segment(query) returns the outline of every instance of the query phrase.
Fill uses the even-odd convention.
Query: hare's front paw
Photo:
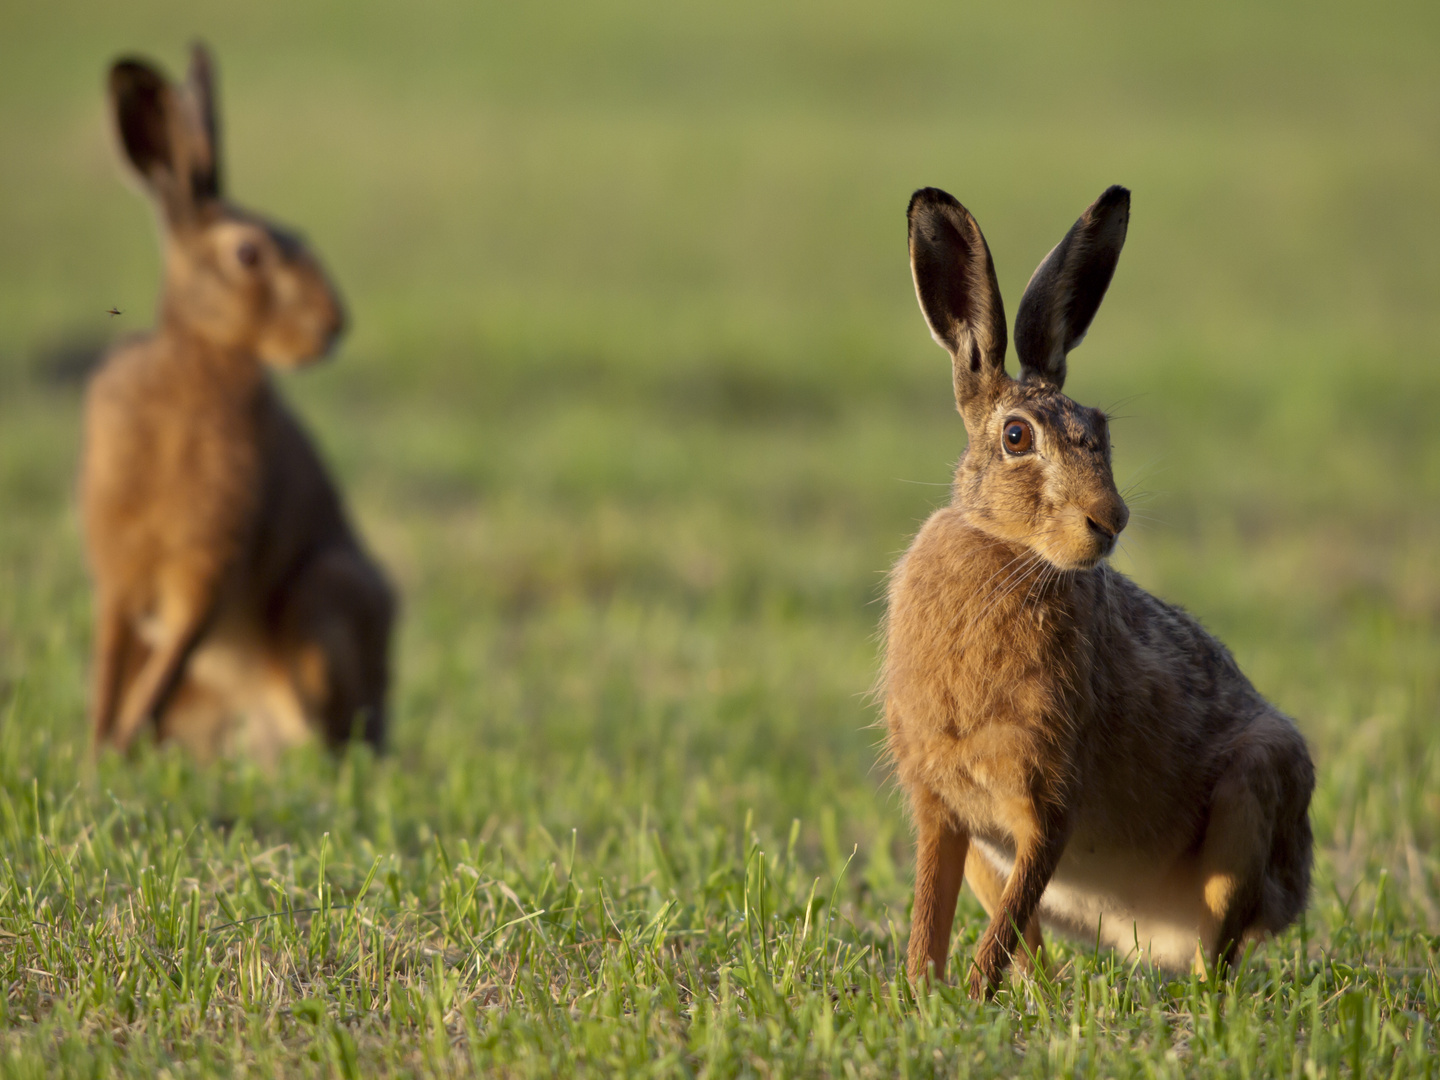
[[[970,971],[968,983],[968,991],[971,998],[978,1001],[992,999],[1000,984],[1007,958],[1001,949],[988,942],[982,941]]]

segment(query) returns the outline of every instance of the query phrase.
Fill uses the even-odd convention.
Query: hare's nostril
[[[1116,533],[1098,522],[1092,517],[1087,517],[1087,524],[1090,529],[1104,539],[1108,541],[1113,541],[1116,535]]]

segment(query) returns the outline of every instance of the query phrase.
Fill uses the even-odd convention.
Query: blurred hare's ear
[[[111,68],[109,82],[111,104],[119,137],[130,162],[143,179],[153,187],[160,177],[173,175],[172,116],[175,106],[173,91],[165,77],[144,61],[126,58],[116,62]]]
[[[194,102],[146,61],[127,57],[113,64],[109,78],[109,91],[117,132],[127,157],[173,226],[191,219],[201,200],[211,197],[215,180],[213,162]]]
[[[991,257],[981,230],[969,212],[947,192],[928,187],[913,194],[908,210],[910,259],[917,297],[933,338],[951,354],[957,405],[962,409],[998,378],[1003,379],[1007,334],[1004,310]]]
[[[192,45],[190,66],[188,76],[188,87],[198,122],[194,159],[192,163],[192,183],[197,197],[218,198],[222,192],[219,113],[215,83],[214,64],[208,48],[200,41]]]
[[[1033,274],[1020,303],[1015,326],[1015,343],[1024,378],[1040,380],[1061,388],[1065,380],[1067,354],[1082,341],[1109,286],[1126,236],[1130,211],[1130,191],[1117,185],[1108,188],[1081,216],[1058,245],[1046,257]]]

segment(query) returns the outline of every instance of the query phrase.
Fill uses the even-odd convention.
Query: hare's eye
[[[241,265],[248,268],[253,268],[257,266],[260,260],[260,251],[258,245],[251,241],[243,241],[236,250],[236,256]]]
[[[1030,424],[1022,420],[1009,420],[1004,427],[1003,440],[1006,451],[1011,454],[1018,455],[1026,453],[1033,447],[1033,433]]]

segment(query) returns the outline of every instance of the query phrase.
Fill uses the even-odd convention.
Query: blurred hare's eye
[[[1030,424],[1022,420],[1015,419],[1007,422],[1004,428],[1003,437],[1004,446],[1007,452],[1014,455],[1024,454],[1032,448],[1033,442],[1033,433]]]
[[[258,245],[251,241],[243,241],[236,250],[236,256],[241,265],[250,268],[256,267],[260,260],[260,251]]]

